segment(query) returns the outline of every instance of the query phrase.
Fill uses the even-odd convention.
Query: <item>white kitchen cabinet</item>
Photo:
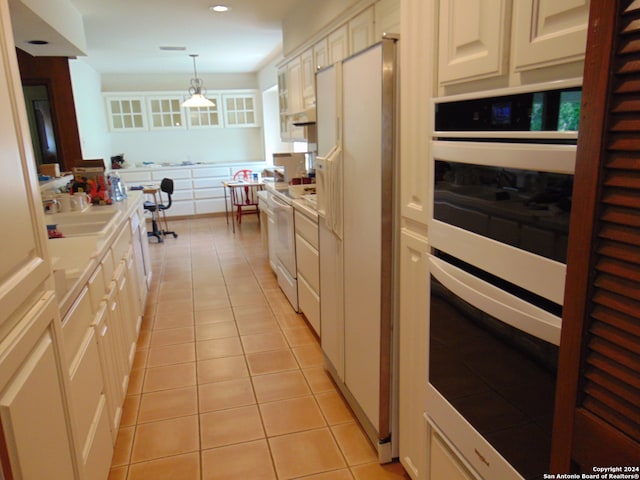
[[[78,479],[69,427],[71,420],[68,415],[65,381],[65,369],[60,360],[60,352],[57,346],[59,333],[59,316],[55,296],[50,293],[45,295],[26,312],[12,330],[0,343],[0,414],[2,421],[2,433],[7,450],[9,467],[14,477],[26,480],[57,479]]]
[[[522,71],[580,60],[584,59],[589,13],[589,0],[576,0],[560,2],[553,0],[521,0],[514,2],[513,23],[513,67],[515,71]]]
[[[62,332],[64,345],[63,347],[66,353],[68,361],[74,358],[89,327],[92,316],[92,311],[90,298],[88,290],[85,286],[81,291],[77,298],[65,316],[62,322]]]
[[[296,238],[296,261],[298,284],[298,297],[299,309],[305,316],[316,333],[321,335],[320,312],[320,299],[319,292],[320,288],[319,269],[318,234],[318,227],[317,218],[311,219],[296,209],[294,218]]]
[[[83,475],[86,480],[91,480],[103,477],[110,469],[113,453],[113,445],[112,445],[108,420],[108,412],[106,404],[106,396],[102,395],[94,418],[92,422],[90,434],[91,442],[87,444],[86,449],[83,453]]]
[[[380,40],[384,34],[400,34],[400,16],[401,12],[400,7],[400,0],[381,0],[374,4],[375,18],[375,32],[374,41]]]
[[[117,132],[124,132],[148,130],[183,130],[187,128],[216,128],[259,127],[261,123],[260,104],[256,90],[250,89],[237,90],[220,90],[207,92],[207,98],[214,102],[215,106],[186,109],[181,106],[186,98],[184,92],[178,91],[156,92],[103,92],[106,113],[110,131]]]
[[[548,67],[571,64],[583,60],[585,52],[589,5],[589,0],[573,0],[565,2],[550,0],[471,0],[467,1],[453,0],[439,0],[439,20],[435,25],[439,28],[438,71],[439,85],[444,87],[461,83],[499,77],[514,86],[532,80],[516,75]],[[566,77],[577,75],[574,71],[581,72],[581,68],[571,68],[560,74]],[[504,83],[484,84],[493,88],[504,85]],[[536,77],[545,78],[543,73],[538,73]],[[557,79],[558,73],[551,79]]]
[[[287,114],[289,110],[288,103],[288,83],[287,66],[285,65],[278,68],[277,74],[278,94],[280,129],[281,141],[289,141],[289,131]]]
[[[440,0],[438,70],[440,84],[444,85],[501,75],[506,71],[507,62],[510,4],[510,0]]]
[[[152,171],[151,176],[152,182],[159,185],[163,178],[171,178],[174,182],[174,192],[172,195],[172,206],[164,212],[168,217],[176,216],[193,215],[195,211],[193,200],[191,177],[191,170],[188,168],[165,168]],[[158,192],[158,196],[162,198],[162,203],[167,204],[168,198],[164,192]]]
[[[268,225],[267,229],[268,243],[269,259],[270,266],[275,275],[277,273],[276,250],[278,241],[277,234],[277,227],[275,215],[271,209],[267,210]]]
[[[299,274],[298,280],[298,303],[299,309],[304,315],[313,329],[317,336],[321,336],[320,308],[320,297],[317,290],[308,282],[304,276]]]
[[[130,226],[132,230],[132,245],[134,252],[134,259],[137,275],[139,300],[141,312],[144,310],[151,280],[151,262],[147,237],[146,224],[142,205],[130,216]]]
[[[221,213],[225,211],[223,181],[228,180],[234,172],[243,169],[250,169],[254,171],[261,171],[265,164],[261,162],[250,163],[197,165],[180,167],[162,167],[132,168],[120,170],[120,175],[127,185],[136,185],[159,184],[163,178],[172,178],[174,182],[174,192],[172,196],[173,206],[165,212],[168,217]],[[163,201],[168,200],[163,192]]]
[[[409,220],[419,228],[426,228],[429,217],[429,196],[432,191],[429,162],[424,160],[429,158],[429,137],[423,133],[433,130],[432,116],[425,112],[432,112],[432,94],[434,90],[434,63],[436,59],[431,55],[428,62],[423,52],[437,49],[434,34],[424,27],[428,19],[434,20],[437,5],[433,2],[410,2],[402,9],[403,35],[413,40],[409,42],[401,41],[400,56],[400,71],[406,68],[411,68],[411,75],[400,75],[400,111],[402,127],[399,132],[401,147],[400,191],[399,198],[402,218]]]
[[[374,18],[374,7],[369,7],[348,22],[348,49],[349,55],[351,55],[361,51],[375,43]]]
[[[330,65],[329,59],[328,46],[328,38],[324,38],[319,41],[313,46],[313,52],[314,72],[318,69],[323,68]]]
[[[290,114],[302,111],[303,101],[302,72],[301,59],[299,55],[287,63],[287,76],[288,94],[287,98],[288,106],[288,113]]]
[[[86,472],[99,470],[102,466],[108,469],[113,451],[110,441],[105,442],[105,438],[110,440],[111,434],[104,406],[106,389],[99,358],[98,347],[93,322],[93,304],[89,288],[96,288],[105,284],[93,276],[82,290],[63,319],[62,327],[63,347],[68,364],[67,369],[70,388],[71,406],[70,412],[77,446],[76,450],[81,478],[91,479]]]
[[[101,367],[95,330],[92,325],[86,330],[86,334],[70,366],[70,390],[73,403],[72,417],[75,422],[74,426],[79,446],[78,453],[81,473],[81,477],[88,480],[96,478],[95,473],[108,471],[113,453],[106,403],[105,387]]]
[[[118,295],[118,283],[113,279],[108,285],[107,299],[107,312],[112,333],[113,343],[113,361],[114,377],[116,381],[116,390],[113,392],[115,396],[114,400],[117,405],[121,405],[124,400],[126,393],[129,379],[128,358],[128,352],[126,334],[123,325],[121,304]]]
[[[224,126],[222,118],[222,106],[221,95],[218,93],[207,92],[206,97],[215,104],[213,106],[209,106],[193,108],[188,108],[184,115],[187,119],[187,125],[189,129],[216,128],[220,128]]]
[[[136,272],[133,257],[133,250],[130,245],[127,255],[121,260],[123,272],[119,285],[119,294],[123,307],[123,315],[127,338],[127,345],[129,349],[128,364],[128,368],[131,370],[135,356],[138,335],[141,323],[141,315],[140,304],[138,300],[138,294],[137,285],[135,279]]]
[[[315,76],[314,53],[312,47],[303,52],[300,56],[301,79],[302,93],[302,107],[305,108],[315,106]]]
[[[296,56],[279,69],[278,74],[280,125],[281,140],[284,142],[289,142],[297,140],[304,140],[304,127],[293,126],[291,115],[301,112],[304,108],[303,87],[303,80],[302,61],[300,56]]]
[[[329,34],[327,38],[328,58],[328,64],[333,64],[345,58],[349,55],[349,34],[348,25],[344,24]]]
[[[400,242],[399,329],[399,370],[404,373],[399,377],[399,430],[401,450],[400,461],[413,478],[424,478],[425,470],[423,462],[427,446],[426,442],[427,434],[423,415],[426,399],[427,359],[427,322],[429,310],[429,282],[428,259],[429,248],[426,238],[406,229],[402,229],[400,238]],[[433,477],[435,479],[450,477]]]
[[[113,450],[105,410],[106,400],[97,339],[92,327],[94,303],[86,282],[98,285],[105,282],[90,275],[89,267],[113,272],[113,263],[106,242],[97,242],[96,253],[77,262],[87,268],[78,270],[80,277],[69,288],[59,289],[68,298],[56,298],[49,251],[56,251],[47,238],[46,224],[37,183],[37,174],[33,157],[11,27],[8,1],[0,0],[0,89],[0,115],[3,127],[0,131],[4,172],[1,181],[0,200],[11,207],[0,210],[0,219],[7,228],[2,241],[3,254],[0,258],[0,438],[3,452],[1,477],[29,480],[53,479],[76,480],[107,479]],[[120,104],[122,125],[136,127],[138,106]],[[71,255],[82,256],[73,249]],[[87,236],[88,243],[97,239]],[[73,282],[71,273],[66,280]],[[96,255],[104,255],[101,262]]]
[[[106,107],[109,127],[111,131],[122,131],[143,130],[147,130],[147,115],[145,109],[144,97],[140,95],[133,96],[116,94],[118,95],[105,95]]]
[[[120,322],[121,344],[122,353],[124,361],[124,370],[128,376],[133,360],[135,353],[135,320],[131,315],[132,308],[130,294],[128,273],[125,260],[120,260],[119,264],[114,273],[113,279],[116,284],[117,291],[116,295],[117,297]],[[128,384],[128,378],[126,384],[123,388],[125,395]]]
[[[181,95],[170,95],[165,95],[146,96],[149,120],[149,128],[152,130],[176,130],[185,129],[186,125],[184,114],[184,109],[180,106],[184,100]]]
[[[322,350],[333,366],[340,381],[344,382],[345,370],[345,328],[344,305],[344,282],[343,273],[344,255],[342,241],[320,220],[319,225],[319,243],[322,254],[322,260],[320,264],[320,282],[321,344]]]
[[[0,50],[0,117],[3,126],[0,130],[0,144],[2,148],[2,161],[3,173],[1,178],[0,201],[4,208],[0,209],[0,222],[4,226],[2,240],[2,254],[0,258],[0,339],[21,319],[20,310],[37,301],[39,296],[53,289],[47,247],[46,226],[37,183],[37,173],[31,143],[20,79],[11,30],[9,14],[4,1],[0,3],[0,40],[10,46]]]
[[[119,370],[116,355],[117,341],[108,310],[108,300],[106,299],[101,302],[95,315],[93,324],[96,334],[102,375],[104,380],[107,417],[107,421],[111,435],[111,445],[115,445],[122,412],[122,405],[119,384]]]
[[[202,167],[204,168],[193,169],[192,172],[193,177],[192,182],[195,214],[209,214],[224,211],[225,207],[224,202],[224,187],[222,182],[230,177],[228,168],[220,167]]]
[[[261,124],[258,98],[255,91],[246,92],[224,93],[221,95],[224,108],[224,119],[225,127],[259,127]]]

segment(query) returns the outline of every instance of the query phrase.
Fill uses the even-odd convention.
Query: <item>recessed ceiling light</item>
[[[48,41],[42,40],[31,40],[29,41],[26,42],[33,45],[48,45],[49,43]]]
[[[226,12],[230,10],[230,7],[229,7],[225,5],[215,5],[210,7],[211,10],[217,12]]]
[[[186,49],[186,47],[182,46],[160,46],[159,49],[163,51],[185,51]]]

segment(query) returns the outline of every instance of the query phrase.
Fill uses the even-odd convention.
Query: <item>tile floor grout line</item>
[[[202,453],[202,427],[200,405],[200,390],[198,380],[197,342],[195,316],[195,281],[193,271],[193,250],[191,228],[189,232],[190,254],[190,268],[191,290],[192,312],[192,323],[194,339],[193,346],[193,351],[195,363],[195,380],[196,410],[198,430],[198,460],[199,480],[203,480],[204,468]]]
[[[185,221],[183,225],[190,230],[180,238],[188,239],[189,271],[191,286],[191,326],[193,330],[193,351],[196,376],[195,381],[196,411],[198,426],[197,452],[188,452],[198,454],[199,480],[208,479],[203,453],[203,425],[201,421],[202,412],[200,408],[201,392],[198,377],[198,343],[196,328],[196,258],[215,258],[224,286],[229,308],[233,317],[235,336],[239,342],[253,397],[253,404],[258,412],[266,446],[266,452],[269,456],[273,475],[277,478],[281,478],[276,468],[276,457],[271,447],[270,439],[288,435],[318,430],[328,430],[331,439],[338,451],[343,462],[344,467],[324,469],[315,473],[305,473],[297,478],[301,479],[318,474],[344,470],[350,479],[356,478],[353,468],[360,465],[349,466],[344,449],[338,442],[327,415],[320,405],[318,396],[337,389],[335,383],[329,378],[334,389],[321,388],[317,393],[312,387],[310,370],[319,366],[311,363],[305,368],[310,371],[305,374],[304,362],[294,353],[294,349],[319,343],[319,339],[315,335],[315,343],[305,343],[307,339],[295,338],[291,332],[289,337],[285,332],[298,327],[289,319],[282,316],[287,314],[278,302],[283,299],[283,305],[288,305],[284,296],[279,299],[265,288],[269,281],[264,273],[259,279],[260,272],[258,256],[253,254],[252,244],[257,246],[259,242],[247,237],[243,239],[234,238],[235,245],[232,249],[222,236],[224,232],[217,234],[216,229],[209,223],[203,228],[204,222]],[[258,286],[261,298],[264,302],[279,334],[284,339],[285,347],[279,349],[288,351],[295,361],[295,369],[289,370],[301,376],[308,393],[302,396],[312,396],[314,404],[321,414],[324,426],[270,436],[269,438],[261,405],[301,397],[297,396],[270,401],[259,402],[254,380],[258,376],[281,373],[281,371],[252,375],[248,359],[250,355],[243,342],[238,323],[238,305],[232,305],[231,285],[237,281],[231,274],[233,267],[231,262],[225,270],[224,261],[225,250],[230,255],[242,257],[242,265],[247,265],[252,279]],[[144,325],[151,331],[145,348],[146,353],[135,421],[129,454],[128,463],[122,466],[128,479],[133,480],[135,473],[131,473],[133,446],[137,435],[145,380],[149,366],[148,362],[151,351],[151,341],[155,332],[157,316],[161,307],[161,287],[167,273],[183,263],[178,261],[172,261],[172,246],[162,244],[156,251],[158,256],[154,259],[158,264],[159,276],[154,284],[156,289],[148,297],[154,299],[154,305],[151,309],[152,318]],[[172,453],[149,461],[171,458],[180,455]],[[241,441],[225,445],[240,445],[247,442]],[[304,327],[311,332],[309,324],[305,322]],[[270,272],[267,260],[265,272]],[[351,412],[351,421],[357,423]],[[253,335],[250,331],[245,336]]]

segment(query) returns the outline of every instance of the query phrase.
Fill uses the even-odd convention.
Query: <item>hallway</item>
[[[398,463],[380,466],[374,451],[322,365],[322,356],[318,341],[302,316],[293,312],[270,269],[256,218],[249,218],[232,234],[223,217],[169,221],[179,238],[168,237],[161,245],[150,239],[153,275],[119,432],[109,480],[252,480],[285,479],[348,480],[409,479]]]

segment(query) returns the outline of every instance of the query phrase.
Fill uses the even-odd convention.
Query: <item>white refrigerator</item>
[[[318,150],[316,169],[319,216],[321,343],[327,368],[355,413],[378,453],[381,464],[397,456],[397,436],[393,434],[397,423],[397,377],[396,373],[397,341],[395,294],[396,276],[394,270],[397,243],[395,222],[397,218],[396,97],[397,72],[396,65],[396,39],[385,38],[380,43],[318,72],[316,79]]]

